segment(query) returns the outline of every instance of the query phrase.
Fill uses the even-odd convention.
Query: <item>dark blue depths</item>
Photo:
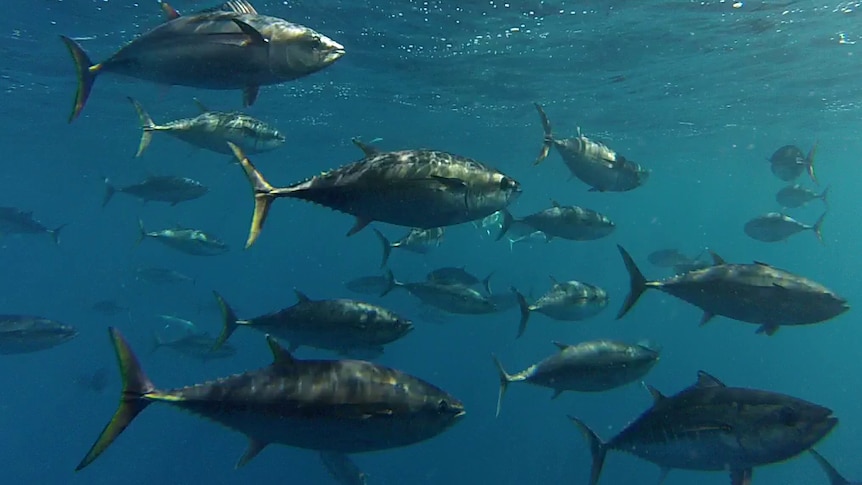
[[[645,380],[669,395],[689,385],[700,368],[730,385],[775,390],[831,407],[842,423],[818,448],[847,478],[862,477],[854,438],[862,428],[855,371],[859,332],[854,328],[855,310],[823,324],[781,330],[774,336],[754,335],[754,326],[719,318],[698,329],[699,310],[660,292],[648,292],[625,320],[612,320],[629,286],[614,243],[626,245],[650,279],[668,274],[645,262],[652,250],[674,246],[692,254],[707,246],[729,261],[765,261],[823,283],[854,304],[862,290],[855,273],[861,262],[855,243],[862,235],[855,218],[858,101],[858,11],[844,2],[798,2],[779,8],[771,2],[649,2],[531,2],[529,7],[493,2],[255,2],[259,11],[307,24],[344,44],[348,54],[328,69],[296,82],[263,88],[249,114],[273,124],[287,137],[283,148],[252,157],[271,182],[283,186],[361,157],[349,139],[357,135],[386,149],[429,147],[468,156],[496,167],[521,182],[525,194],[510,208],[518,218],[547,207],[550,199],[599,211],[616,222],[610,237],[588,243],[561,240],[511,248],[466,225],[448,229],[443,244],[424,255],[394,250],[389,264],[401,280],[418,280],[435,267],[464,265],[481,278],[493,270],[492,289],[544,292],[550,276],[593,283],[608,290],[611,307],[587,322],[559,322],[534,314],[525,335],[516,341],[518,310],[487,316],[431,315],[406,293],[368,299],[414,319],[418,328],[390,347],[379,361],[431,381],[465,402],[466,420],[433,440],[406,448],[354,457],[373,483],[587,483],[590,451],[566,414],[578,415],[604,438],[612,436],[652,403],[649,394],[637,384],[600,394],[565,393],[552,402],[549,389],[511,385],[501,417],[493,418],[498,384],[491,352],[512,369],[521,369],[553,352],[552,340],[572,343],[605,337],[634,342],[647,338],[664,346],[661,361]],[[148,355],[152,330],[164,327],[163,313],[191,320],[214,336],[221,321],[210,290],[228,294],[239,315],[252,315],[294,304],[294,287],[314,298],[355,297],[342,286],[349,279],[377,273],[381,254],[377,237],[367,230],[347,239],[352,218],[297,201],[277,200],[261,240],[243,252],[252,206],[249,185],[229,157],[199,150],[157,133],[143,158],[133,159],[140,135],[137,117],[124,97],[135,96],[159,121],[196,115],[193,96],[218,111],[241,108],[240,92],[163,88],[118,77],[100,77],[85,111],[73,125],[65,123],[75,86],[73,66],[57,35],[78,36],[95,61],[162,19],[156,2],[11,1],[0,23],[2,122],[2,204],[31,210],[48,228],[66,224],[60,246],[40,235],[0,238],[1,312],[43,315],[77,326],[77,339],[42,353],[2,356],[0,426],[4,433],[2,478],[10,483],[239,483],[272,479],[303,483],[332,483],[314,452],[272,446],[241,471],[232,468],[245,445],[244,437],[159,405],[147,410],[95,465],[75,475],[72,470],[113,411],[120,385],[105,327],[115,324],[127,335],[150,376],[161,386],[180,386],[269,364],[270,356],[260,333],[239,331],[232,339],[238,355],[205,363],[160,350]],[[797,144],[805,151],[817,141],[818,180],[832,186],[822,246],[809,234],[771,245],[746,238],[741,226],[753,216],[780,209],[773,196],[784,184],[770,173],[767,157],[781,145]],[[541,101],[561,136],[583,131],[653,171],[644,187],[625,193],[595,193],[570,175],[556,152],[537,168],[531,165],[541,147],[542,129],[532,103]],[[207,196],[172,207],[122,196],[101,209],[105,176],[122,186],[159,173],[191,177],[211,188]],[[148,241],[135,248],[138,218],[153,228],[193,225],[229,243],[229,253],[211,257],[188,256]],[[756,484],[827,484],[815,460],[805,454],[789,462],[755,470]],[[612,454],[600,483],[649,483],[659,474],[655,466],[622,454]],[[166,266],[192,276],[196,281],[154,286],[134,279],[141,266]],[[726,474],[675,471],[665,483],[727,484]],[[809,224],[820,215],[819,200],[791,214]],[[107,387],[96,391],[81,380],[107,367]],[[104,299],[129,310],[106,316],[90,307]],[[207,3],[176,0],[181,12],[208,7]],[[393,241],[407,230],[376,224]],[[297,356],[327,358],[333,355],[305,348]]]

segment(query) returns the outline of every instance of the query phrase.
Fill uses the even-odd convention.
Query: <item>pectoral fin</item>
[[[731,470],[730,476],[731,480],[731,485],[751,485],[753,472],[751,468],[743,470]]]
[[[268,444],[249,436],[249,443],[247,448],[236,464],[234,468],[239,468],[244,466],[260,453]]]
[[[371,220],[358,217],[357,216],[354,226],[348,231],[347,236],[351,236],[359,232],[372,222]]]
[[[256,29],[250,25],[240,20],[236,19],[232,19],[234,23],[238,26],[242,33],[249,37],[248,41],[243,44],[248,45],[263,45],[268,43],[268,40]]]
[[[259,86],[247,86],[243,91],[243,103],[245,107],[253,105],[256,100],[258,96],[259,90]]]

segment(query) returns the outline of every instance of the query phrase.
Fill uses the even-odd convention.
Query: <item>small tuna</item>
[[[0,236],[11,234],[48,234],[57,245],[60,241],[60,231],[66,226],[65,224],[58,226],[54,229],[50,229],[34,219],[32,212],[23,210],[13,207],[0,207]]]
[[[252,105],[257,97],[260,86],[276,84],[300,78],[325,68],[341,58],[346,53],[343,46],[307,27],[278,18],[258,14],[252,5],[244,0],[230,0],[220,8],[185,16],[171,15],[171,19],[128,43],[105,61],[95,65],[80,45],[69,37],[61,36],[75,63],[78,81],[78,87],[72,112],[68,120],[73,122],[84,108],[96,77],[101,73],[110,72],[166,85],[177,85],[218,90],[243,90],[244,106]]]
[[[517,299],[521,314],[521,318],[519,323],[518,338],[524,333],[531,312],[536,311],[558,321],[578,321],[590,318],[601,312],[608,305],[608,297],[605,290],[593,285],[576,281],[567,281],[560,284],[551,276],[552,288],[532,305],[528,304],[524,296],[514,288],[511,288]]]
[[[828,202],[827,198],[830,188],[828,186],[819,194],[798,184],[787,186],[779,190],[776,196],[776,201],[786,208],[799,208],[816,199],[820,199],[828,207]]]
[[[816,156],[817,144],[809,151],[807,156],[797,147],[793,145],[787,145],[780,148],[773,153],[769,160],[773,174],[783,181],[789,182],[795,180],[801,175],[803,171],[807,171],[812,181],[816,184],[818,183],[814,169],[814,161]]]
[[[269,444],[279,444],[313,450],[346,453],[368,452],[405,446],[435,437],[459,421],[466,411],[460,401],[433,385],[397,370],[362,361],[343,360],[337,361],[296,359],[272,337],[266,336],[274,362],[267,367],[191,386],[167,390],[158,389],[145,374],[128,344],[118,330],[111,328],[110,333],[122,375],[123,387],[119,406],[113,417],[76,469],[81,470],[98,458],[148,404],[164,403],[219,423],[247,436],[249,440],[248,448],[237,463],[238,467],[247,464]]]
[[[162,338],[158,333],[154,332],[151,353],[159,349],[164,347],[184,356],[200,360],[205,362],[214,359],[220,359],[232,357],[236,354],[236,348],[229,343],[224,343],[214,350],[217,340],[205,332],[190,332],[184,335],[169,339]]]
[[[593,392],[602,392],[628,384],[645,376],[659,360],[660,353],[643,345],[631,345],[624,343],[606,340],[597,340],[574,345],[552,342],[560,349],[557,353],[522,371],[511,375],[506,372],[496,356],[493,357],[499,373],[500,383],[496,414],[499,417],[503,397],[509,384],[513,382],[521,382],[553,389],[552,399],[557,398],[564,391]]]
[[[608,217],[590,209],[574,206],[563,206],[552,200],[552,207],[520,219],[515,219],[512,223],[523,223],[543,233],[548,242],[555,237],[570,240],[581,241],[594,240],[606,237],[614,231],[615,225]]]
[[[195,99],[202,113],[196,117],[180,119],[161,125],[156,124],[140,104],[132,98],[128,98],[137,111],[142,129],[142,135],[136,157],[140,157],[151,141],[153,132],[164,132],[194,146],[216,152],[230,155],[232,153],[226,142],[230,141],[243,149],[247,153],[260,153],[276,149],[284,143],[285,137],[276,129],[257,119],[239,112],[224,112],[212,111]]]
[[[504,208],[520,194],[520,183],[502,173],[470,159],[440,151],[426,150],[411,150],[392,152],[379,152],[354,140],[367,155],[359,161],[324,173],[288,187],[277,188],[270,185],[236,145],[230,144],[253,188],[255,204],[252,222],[246,247],[254,243],[260,232],[273,201],[278,198],[297,198],[318,204],[356,217],[356,221],[348,236],[357,233],[374,220],[408,227],[429,228],[448,226],[477,220]]]
[[[682,253],[677,248],[670,248],[666,249],[662,249],[651,252],[648,256],[648,261],[652,264],[659,267],[673,267],[679,265],[688,264],[692,262],[692,258]]]
[[[808,450],[809,452],[815,459],[826,474],[831,485],[862,485],[862,481],[855,481],[851,482],[842,476],[822,455],[812,448]]]
[[[152,284],[161,285],[189,282],[195,284],[195,279],[178,271],[169,268],[159,267],[140,267],[135,270],[136,279]]]
[[[696,384],[668,398],[649,386],[655,404],[608,442],[604,442],[581,420],[570,417],[588,440],[592,455],[592,466],[589,485],[597,485],[607,452],[613,450],[624,451],[661,466],[661,483],[672,468],[706,471],[729,471],[732,485],[751,485],[753,468],[787,460],[808,450],[831,432],[838,422],[830,409],[790,396],[762,390],[729,387],[700,370]]]
[[[198,229],[186,228],[180,227],[149,232],[145,230],[143,222],[139,219],[139,237],[136,244],[138,244],[146,238],[152,238],[161,243],[171,248],[187,254],[201,256],[211,256],[223,254],[230,249],[224,242]]]
[[[359,301],[346,299],[324,300],[313,300],[296,290],[298,302],[290,307],[246,320],[239,319],[224,298],[215,291],[214,294],[222,312],[223,320],[223,330],[214,348],[218,348],[241,326],[272,334],[289,342],[291,352],[302,346],[335,351],[342,355],[354,356],[358,355],[376,357],[383,353],[383,346],[406,336],[413,328],[412,322],[383,307]]]
[[[386,291],[380,296],[384,296],[396,288],[402,288],[424,303],[449,313],[474,315],[496,313],[498,309],[490,298],[469,287],[461,285],[443,284],[431,281],[402,283],[395,279],[391,271],[387,271],[388,285]]]
[[[701,325],[706,324],[716,315],[759,325],[757,332],[772,336],[782,326],[813,324],[828,320],[849,310],[848,302],[821,284],[758,261],[753,264],[728,264],[716,254],[712,253],[715,265],[681,274],[661,281],[650,281],[645,278],[627,251],[618,246],[630,278],[630,291],[616,318],[621,319],[634,305],[646,289],[654,288],[693,304],[704,311]]]
[[[14,354],[35,352],[51,348],[74,339],[78,334],[77,330],[71,326],[38,316],[22,315],[0,315],[0,354]]]
[[[208,192],[208,188],[199,182],[190,178],[171,176],[151,176],[138,183],[119,188],[112,185],[109,179],[105,178],[105,193],[102,203],[102,207],[106,206],[117,192],[127,194],[138,198],[145,202],[165,202],[173,206],[181,202],[193,200],[202,197]]]
[[[485,235],[494,237],[499,240],[500,231],[505,224],[507,230],[504,236],[509,243],[510,251],[513,251],[514,246],[519,243],[526,244],[531,244],[540,242],[545,243],[549,241],[548,237],[543,233],[530,226],[525,223],[518,221],[514,221],[510,214],[504,214],[504,211],[499,211],[484,218],[479,223],[473,222],[474,226],[482,229]]]
[[[772,212],[753,218],[744,225],[744,232],[753,239],[765,242],[776,242],[783,241],[792,236],[804,231],[812,231],[820,242],[824,243],[821,231],[826,212],[823,213],[813,225],[808,225],[800,222],[786,215],[779,213]]]
[[[480,279],[467,271],[464,266],[459,267],[443,267],[433,270],[426,275],[426,279],[431,282],[443,285],[459,285],[468,287],[472,287],[480,285],[485,290],[486,294],[491,295],[490,280],[494,274],[493,270],[484,279]]]
[[[367,485],[367,474],[362,471],[351,459],[348,455],[342,453],[330,452],[320,452],[319,456],[323,465],[335,481],[342,485]]]
[[[443,239],[444,233],[444,228],[432,228],[428,229],[412,228],[409,233],[394,243],[388,240],[382,232],[374,228],[373,230],[380,240],[382,247],[382,258],[380,268],[385,267],[387,263],[393,248],[402,249],[421,254],[426,254],[432,249],[439,246]]]
[[[545,133],[543,146],[540,154],[534,164],[539,164],[547,157],[551,146],[555,146],[572,174],[591,187],[589,191],[616,191],[620,192],[632,190],[642,185],[648,180],[650,172],[638,164],[628,160],[603,144],[594,141],[580,134],[576,138],[558,139],[553,136],[550,122],[540,105],[536,104]]]

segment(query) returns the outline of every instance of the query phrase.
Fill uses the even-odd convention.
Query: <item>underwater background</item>
[[[587,483],[590,462],[588,445],[565,415],[579,416],[607,440],[652,403],[647,391],[635,384],[600,394],[566,393],[552,401],[550,389],[510,385],[500,417],[494,417],[498,383],[491,352],[511,371],[520,370],[554,352],[551,340],[573,343],[598,338],[653,341],[663,346],[661,361],[644,381],[669,394],[691,385],[699,368],[734,386],[770,389],[831,407],[842,422],[818,448],[846,477],[862,477],[857,438],[862,431],[858,377],[861,339],[854,310],[823,324],[784,329],[774,336],[754,335],[755,326],[720,317],[699,329],[700,310],[662,293],[650,291],[628,317],[613,319],[628,290],[628,278],[614,244],[624,244],[651,279],[667,275],[644,261],[652,250],[673,246],[694,254],[706,246],[732,262],[765,261],[823,283],[855,305],[862,290],[858,191],[860,140],[860,3],[813,1],[351,1],[254,1],[259,12],[307,25],[345,45],[347,53],[336,65],[296,82],[264,87],[249,113],[278,127],[288,140],[281,149],[251,157],[271,182],[282,186],[361,158],[349,139],[359,136],[386,150],[429,147],[478,159],[520,180],[525,193],[509,208],[517,215],[542,210],[551,199],[607,213],[618,227],[611,237],[592,241],[507,246],[468,224],[448,229],[441,247],[424,256],[394,250],[389,265],[400,280],[417,280],[438,266],[463,266],[481,277],[494,270],[492,289],[544,292],[550,276],[594,283],[609,290],[610,307],[592,320],[563,324],[535,314],[525,335],[516,341],[518,310],[485,316],[447,316],[443,322],[423,321],[419,304],[405,293],[370,299],[415,320],[417,328],[377,360],[436,384],[465,402],[467,419],[440,436],[414,446],[353,457],[374,484],[439,483]],[[164,20],[156,1],[8,0],[0,24],[2,204],[31,210],[48,228],[67,223],[60,246],[38,236],[0,238],[1,312],[37,314],[76,326],[81,334],[71,342],[45,352],[2,357],[0,379],[1,478],[7,483],[333,483],[314,452],[272,445],[246,467],[233,469],[247,442],[239,434],[163,406],[152,406],[90,469],[72,471],[115,408],[120,385],[106,327],[117,326],[126,334],[156,385],[172,388],[267,365],[272,360],[261,333],[241,330],[233,338],[238,356],[204,363],[163,351],[146,353],[162,313],[188,319],[215,335],[221,319],[211,293],[218,289],[242,316],[252,316],[294,304],[294,287],[314,298],[353,297],[343,283],[359,276],[379,274],[380,243],[369,230],[346,239],[353,218],[299,201],[276,201],[264,235],[251,250],[242,250],[253,206],[249,185],[232,160],[157,134],[143,158],[133,159],[141,131],[127,95],[142,101],[157,123],[195,114],[193,97],[218,110],[241,109],[241,93],[162,87],[116,76],[101,76],[79,121],[66,124],[75,88],[74,67],[58,35],[76,36],[96,61]],[[820,186],[832,185],[823,246],[807,233],[774,245],[746,238],[741,225],[758,214],[780,210],[773,194],[784,185],[769,172],[768,156],[781,145],[796,144],[806,151],[816,143]],[[533,102],[543,103],[557,134],[574,135],[579,128],[653,170],[648,183],[632,193],[594,193],[570,175],[555,152],[540,166],[533,166],[543,135]],[[210,187],[208,196],[173,207],[120,197],[102,209],[103,178],[126,185],[153,173],[193,177]],[[136,247],[138,218],[150,229],[187,224],[216,234],[232,246],[228,254],[207,258],[185,256],[147,240]],[[754,471],[757,485],[828,483],[815,461],[806,455]],[[654,483],[657,467],[623,453],[609,454],[601,484]],[[196,284],[158,287],[135,280],[134,268],[150,265],[170,266],[194,277]],[[726,484],[727,474],[674,470],[665,484]],[[105,366],[108,370],[108,387],[95,393],[75,381]],[[108,317],[90,308],[100,300],[112,300],[129,309]],[[825,206],[816,201],[792,215],[813,223]],[[206,3],[177,0],[171,4],[184,13],[211,6]],[[303,347],[300,358],[332,358],[331,354]],[[374,224],[395,240],[405,228]]]

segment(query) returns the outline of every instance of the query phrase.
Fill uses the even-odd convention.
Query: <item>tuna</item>
[[[342,485],[367,485],[367,474],[362,471],[351,459],[348,455],[342,453],[328,452],[320,452],[320,458],[323,465],[335,481]]]
[[[181,202],[193,200],[202,197],[208,192],[208,188],[196,180],[184,177],[168,176],[150,176],[138,183],[119,188],[113,186],[107,178],[104,179],[105,185],[105,193],[102,203],[102,207],[106,206],[117,192],[127,194],[138,198],[145,202],[165,202],[173,206]]]
[[[555,237],[569,240],[582,241],[599,239],[609,235],[615,230],[615,225],[608,217],[590,209],[574,206],[563,206],[552,200],[552,207],[521,219],[514,219],[512,223],[523,223],[543,233],[548,242]]]
[[[555,146],[572,174],[591,187],[589,191],[616,191],[620,192],[632,190],[642,185],[648,180],[650,172],[643,167],[627,159],[608,147],[579,134],[576,138],[558,139],[553,136],[551,125],[541,106],[536,104],[545,133],[543,146],[539,156],[534,164],[539,164],[548,156],[550,147]]]
[[[401,249],[421,254],[426,254],[432,249],[439,246],[442,241],[444,234],[444,228],[434,228],[428,229],[412,228],[409,233],[394,243],[390,241],[383,233],[376,229],[373,229],[380,241],[382,246],[382,258],[380,268],[385,267],[391,254],[392,249]]]
[[[473,160],[441,151],[427,150],[411,150],[392,152],[378,152],[365,146],[366,156],[359,161],[327,172],[291,186],[279,188],[273,187],[253,165],[238,146],[230,144],[253,188],[255,203],[254,212],[246,248],[257,239],[273,201],[278,198],[297,198],[318,204],[356,217],[356,223],[347,235],[354,235],[373,221],[385,222],[397,225],[427,229],[453,225],[477,220],[504,208],[520,194],[520,184],[512,178]]]
[[[494,360],[499,373],[500,383],[496,414],[499,416],[503,396],[511,382],[521,382],[553,389],[552,399],[556,399],[561,393],[567,391],[590,392],[602,392],[628,384],[645,376],[659,360],[659,352],[640,344],[634,345],[607,340],[598,340],[572,345],[554,342],[560,351],[516,374],[508,374],[495,355]]]
[[[50,229],[34,219],[32,211],[26,211],[13,207],[0,207],[0,236],[11,234],[47,234],[51,237],[55,244],[59,244],[60,240],[60,231],[67,225],[63,224],[52,229]]]
[[[826,212],[823,213],[813,225],[808,225],[800,222],[786,215],[779,213],[772,212],[752,219],[744,225],[744,231],[750,238],[765,242],[776,242],[783,241],[792,236],[804,231],[812,231],[820,242],[824,243],[821,231]]]
[[[329,66],[345,54],[344,47],[331,39],[307,27],[278,18],[258,14],[252,5],[244,0],[230,0],[221,8],[184,16],[176,16],[132,41],[101,63],[94,64],[80,45],[69,37],[61,36],[75,63],[78,81],[78,88],[69,122],[74,121],[84,108],[96,77],[105,72],[123,75],[164,85],[178,85],[217,90],[242,90],[244,105],[252,105],[257,97],[260,86],[276,84],[301,78]]]
[[[798,208],[803,206],[813,200],[819,199],[828,207],[828,203],[827,196],[831,187],[827,187],[819,194],[798,184],[794,184],[780,189],[776,195],[776,201],[786,208]]]
[[[140,267],[135,270],[136,279],[152,284],[161,285],[188,282],[195,284],[194,278],[173,269],[161,267]]]
[[[510,251],[513,251],[514,246],[519,243],[525,244],[542,243],[547,243],[550,239],[543,233],[523,222],[513,220],[510,214],[499,211],[486,217],[479,223],[474,222],[475,227],[482,229],[485,235],[491,236],[493,231],[494,237],[499,240],[499,232],[505,224],[507,230],[504,236],[509,243]]]
[[[387,276],[389,283],[387,289],[381,296],[388,294],[392,289],[399,288],[405,289],[412,295],[426,304],[449,313],[474,315],[496,313],[498,309],[490,298],[469,287],[457,284],[443,284],[432,281],[402,283],[395,279],[391,271],[388,271]]]
[[[431,282],[443,285],[459,285],[469,287],[480,286],[485,290],[486,294],[491,295],[490,280],[494,273],[493,271],[482,280],[470,273],[466,271],[465,266],[459,267],[444,267],[433,270],[426,275],[426,279]]]
[[[139,237],[136,244],[138,244],[147,238],[151,238],[173,249],[187,254],[199,256],[211,256],[223,254],[229,250],[229,247],[223,242],[217,238],[198,229],[180,227],[149,232],[144,227],[143,222],[139,219]]]
[[[578,321],[590,318],[598,314],[607,306],[608,298],[606,291],[599,287],[589,284],[576,281],[570,281],[559,283],[551,276],[552,288],[532,305],[528,304],[524,296],[515,288],[511,288],[517,299],[521,314],[521,319],[519,323],[518,338],[524,333],[530,314],[534,311],[541,313],[555,320],[562,321]]]
[[[648,387],[654,399],[654,405],[608,442],[602,442],[594,432],[578,418],[570,418],[588,440],[592,455],[592,467],[589,484],[597,485],[607,452],[613,450],[630,453],[661,467],[661,482],[672,468],[705,471],[729,471],[732,485],[750,485],[754,468],[787,460],[805,452],[829,434],[838,422],[830,409],[795,397],[763,390],[728,387],[713,377],[700,370],[696,384],[675,395],[666,397],[654,388]]]
[[[76,469],[81,470],[97,459],[128,426],[137,415],[152,403],[163,403],[205,418],[244,434],[249,440],[248,448],[237,463],[237,467],[247,464],[269,444],[279,444],[312,450],[345,453],[369,452],[406,446],[433,438],[457,423],[466,412],[460,401],[433,385],[397,370],[362,361],[342,360],[297,360],[270,335],[267,339],[274,361],[267,367],[190,386],[173,389],[158,389],[147,376],[119,330],[109,329],[121,371],[123,384],[119,406],[113,417]]]
[[[231,155],[232,153],[226,142],[230,141],[243,149],[246,153],[260,153],[276,149],[284,143],[285,137],[276,129],[257,119],[239,112],[224,112],[212,111],[195,99],[202,113],[194,118],[186,118],[172,121],[162,125],[156,124],[140,104],[132,98],[128,98],[137,111],[142,129],[142,135],[136,157],[140,157],[151,141],[153,132],[164,132],[194,146],[216,152]]]
[[[618,246],[630,278],[630,291],[617,316],[617,320],[625,315],[647,289],[654,288],[693,304],[704,311],[701,325],[705,324],[716,315],[759,325],[757,332],[772,336],[782,326],[803,325],[823,322],[841,314],[849,309],[847,301],[819,283],[761,262],[750,264],[729,264],[713,252],[714,266],[683,273],[661,281],[650,281],[645,278],[627,251]]]
[[[389,286],[388,279],[384,276],[367,276],[356,278],[345,283],[345,287],[352,292],[367,295],[373,295],[378,296],[386,292]]]
[[[296,290],[298,302],[290,307],[246,320],[239,319],[224,298],[215,291],[214,294],[222,312],[223,320],[223,330],[214,348],[219,348],[238,327],[245,327],[272,334],[289,342],[289,349],[291,353],[302,346],[335,351],[341,355],[377,357],[383,353],[383,346],[406,336],[413,328],[412,322],[385,308],[360,301],[344,299],[328,300],[313,300]]]
[[[799,148],[793,145],[787,145],[780,148],[773,153],[769,160],[773,174],[783,181],[789,182],[795,180],[806,170],[814,184],[818,183],[815,173],[814,166],[814,161],[816,156],[817,146],[816,143],[806,156]]]
[[[74,327],[38,316],[24,315],[8,315],[0,315],[0,354],[15,354],[35,352],[52,348],[76,338],[79,333]]]

